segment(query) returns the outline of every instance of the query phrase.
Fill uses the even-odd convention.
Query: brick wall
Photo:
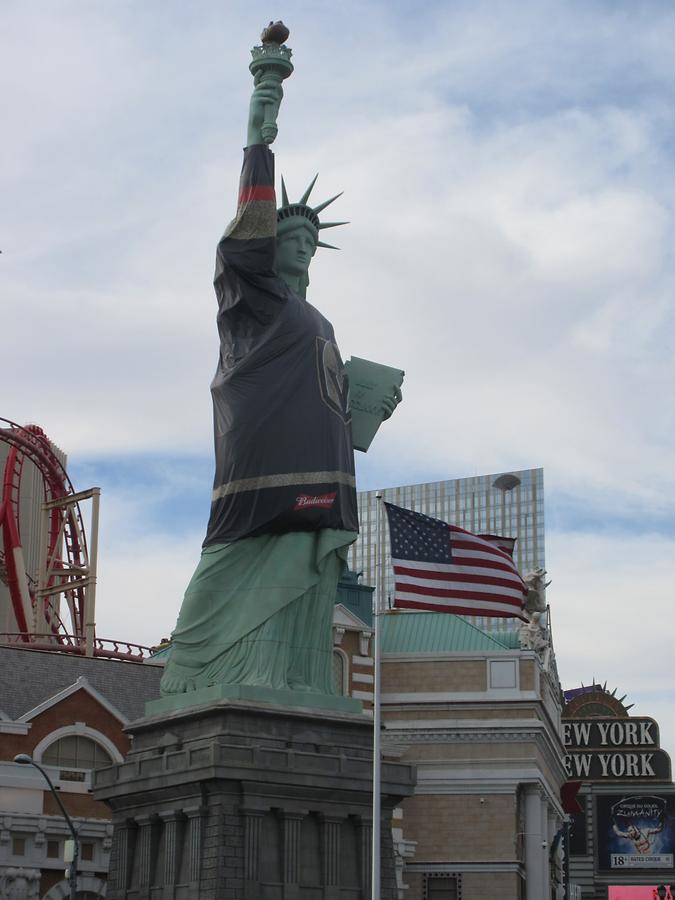
[[[8,761],[21,752],[32,756],[37,745],[45,738],[57,730],[80,722],[106,736],[124,756],[130,748],[129,740],[122,730],[123,726],[119,719],[85,690],[81,689],[46,709],[31,720],[31,727],[27,735],[0,734],[0,759]],[[90,794],[69,792],[61,788],[59,794],[68,812],[73,816],[103,819],[110,819],[111,815],[107,806],[93,799]],[[43,814],[61,816],[60,811],[51,793],[44,790]]]
[[[28,735],[0,734],[0,759],[9,760],[19,753],[25,753],[32,755],[34,748],[47,736],[58,729],[77,722],[81,722],[105,735],[116,747],[123,756],[128,752],[130,745],[128,738],[122,731],[123,725],[115,716],[86,691],[82,688],[44,711],[31,720],[31,727]]]

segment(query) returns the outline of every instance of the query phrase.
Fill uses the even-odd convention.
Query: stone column
[[[177,876],[178,845],[177,841],[179,812],[176,810],[159,812],[159,817],[163,824],[164,860],[163,884],[164,888],[164,897],[169,898],[174,897],[174,888]]]
[[[201,872],[202,828],[202,821],[204,810],[201,806],[183,808],[183,813],[187,817],[184,848],[184,852],[188,854],[188,877],[190,883],[199,883]]]
[[[152,861],[151,849],[152,827],[152,817],[149,815],[136,816],[136,823],[138,827],[136,835],[136,852],[138,855],[138,886],[141,892],[147,892],[150,886]]]
[[[240,811],[244,819],[244,882],[257,882],[259,878],[260,852],[260,837],[262,820],[267,810],[241,808]]]
[[[550,885],[551,877],[549,849],[550,851],[548,800],[542,792],[540,799],[541,806],[540,806],[542,841],[545,842],[545,848],[542,849],[542,867],[543,871],[542,876],[541,896],[546,898],[550,897],[551,891]]]
[[[543,842],[547,840],[546,830],[543,826],[542,803],[541,789],[533,785],[528,785],[525,790],[525,821],[524,850],[526,877],[526,900],[540,900],[547,897],[548,893],[544,891],[545,871],[548,867],[543,864],[547,861],[547,848],[542,847]]]
[[[121,895],[125,892],[129,883],[130,869],[130,862],[131,830],[133,826],[129,820],[116,826],[114,837],[114,845],[115,853],[110,862],[114,862],[111,873],[112,877],[110,886]]]
[[[562,867],[562,850],[564,845],[563,841],[560,841],[553,861],[551,862],[550,850],[561,823],[557,813],[547,802],[546,809],[548,843],[547,858],[549,883],[557,868],[561,873]]]
[[[343,817],[325,815],[321,817],[322,827],[323,873],[323,879],[325,887],[325,900],[339,900],[340,890],[340,874],[341,852],[340,842],[341,838],[341,829]]]
[[[372,890],[372,818],[361,817],[359,821],[358,833],[359,837],[359,857],[361,890],[364,897],[370,897]]]
[[[300,829],[301,823],[307,812],[303,811],[298,812],[282,810],[280,814],[282,821],[282,858],[283,894],[284,900],[296,900],[299,896],[300,862]]]

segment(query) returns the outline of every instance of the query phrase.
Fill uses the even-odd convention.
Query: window
[[[61,780],[78,781],[85,781],[85,776],[82,770],[86,771],[111,765],[113,761],[107,751],[89,737],[78,735],[68,735],[53,742],[42,754],[42,763],[59,768]]]
[[[517,685],[516,663],[515,660],[489,660],[489,682],[490,688],[497,689],[515,689]]]
[[[428,874],[425,878],[425,900],[461,900],[461,894],[459,880],[458,876],[454,875],[437,874]]]
[[[12,854],[15,856],[25,856],[25,838],[21,837],[14,837],[12,840]]]
[[[337,650],[333,652],[333,675],[334,691],[336,695],[341,696],[345,694],[345,663],[343,655]]]
[[[86,843],[82,843],[80,849],[80,856],[83,861],[92,861],[94,857],[94,847],[93,843],[88,842]]]
[[[47,849],[46,854],[47,858],[53,859],[57,859],[60,857],[59,848],[59,840],[47,840]]]

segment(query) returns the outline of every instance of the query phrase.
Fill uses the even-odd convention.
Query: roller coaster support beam
[[[95,643],[95,613],[98,538],[99,534],[99,522],[100,488],[91,488],[92,499],[91,526],[89,549],[89,560],[92,579],[86,598],[85,615],[85,655],[93,658]]]
[[[97,553],[99,521],[100,488],[96,487],[87,490],[52,499],[44,503],[42,509],[42,556],[40,562],[33,620],[33,633],[41,632],[39,619],[45,609],[59,609],[58,597],[63,594],[70,608],[71,617],[77,627],[77,631],[85,637],[85,656],[93,656],[95,644],[95,601],[97,566]],[[79,515],[73,515],[82,500],[92,500],[90,541],[88,547],[81,534],[75,536],[80,548],[88,548],[81,565],[73,565],[60,550],[64,539],[66,522],[73,528],[79,521]],[[49,543],[46,538],[55,512],[60,520],[60,529],[52,554],[48,552]],[[81,599],[79,605],[73,601],[76,595]],[[82,621],[77,621],[78,611]]]

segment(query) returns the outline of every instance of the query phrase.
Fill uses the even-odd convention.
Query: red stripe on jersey
[[[256,185],[258,186],[250,186],[241,188],[239,195],[239,204],[254,201],[267,201],[276,202],[274,187],[270,186]]]

